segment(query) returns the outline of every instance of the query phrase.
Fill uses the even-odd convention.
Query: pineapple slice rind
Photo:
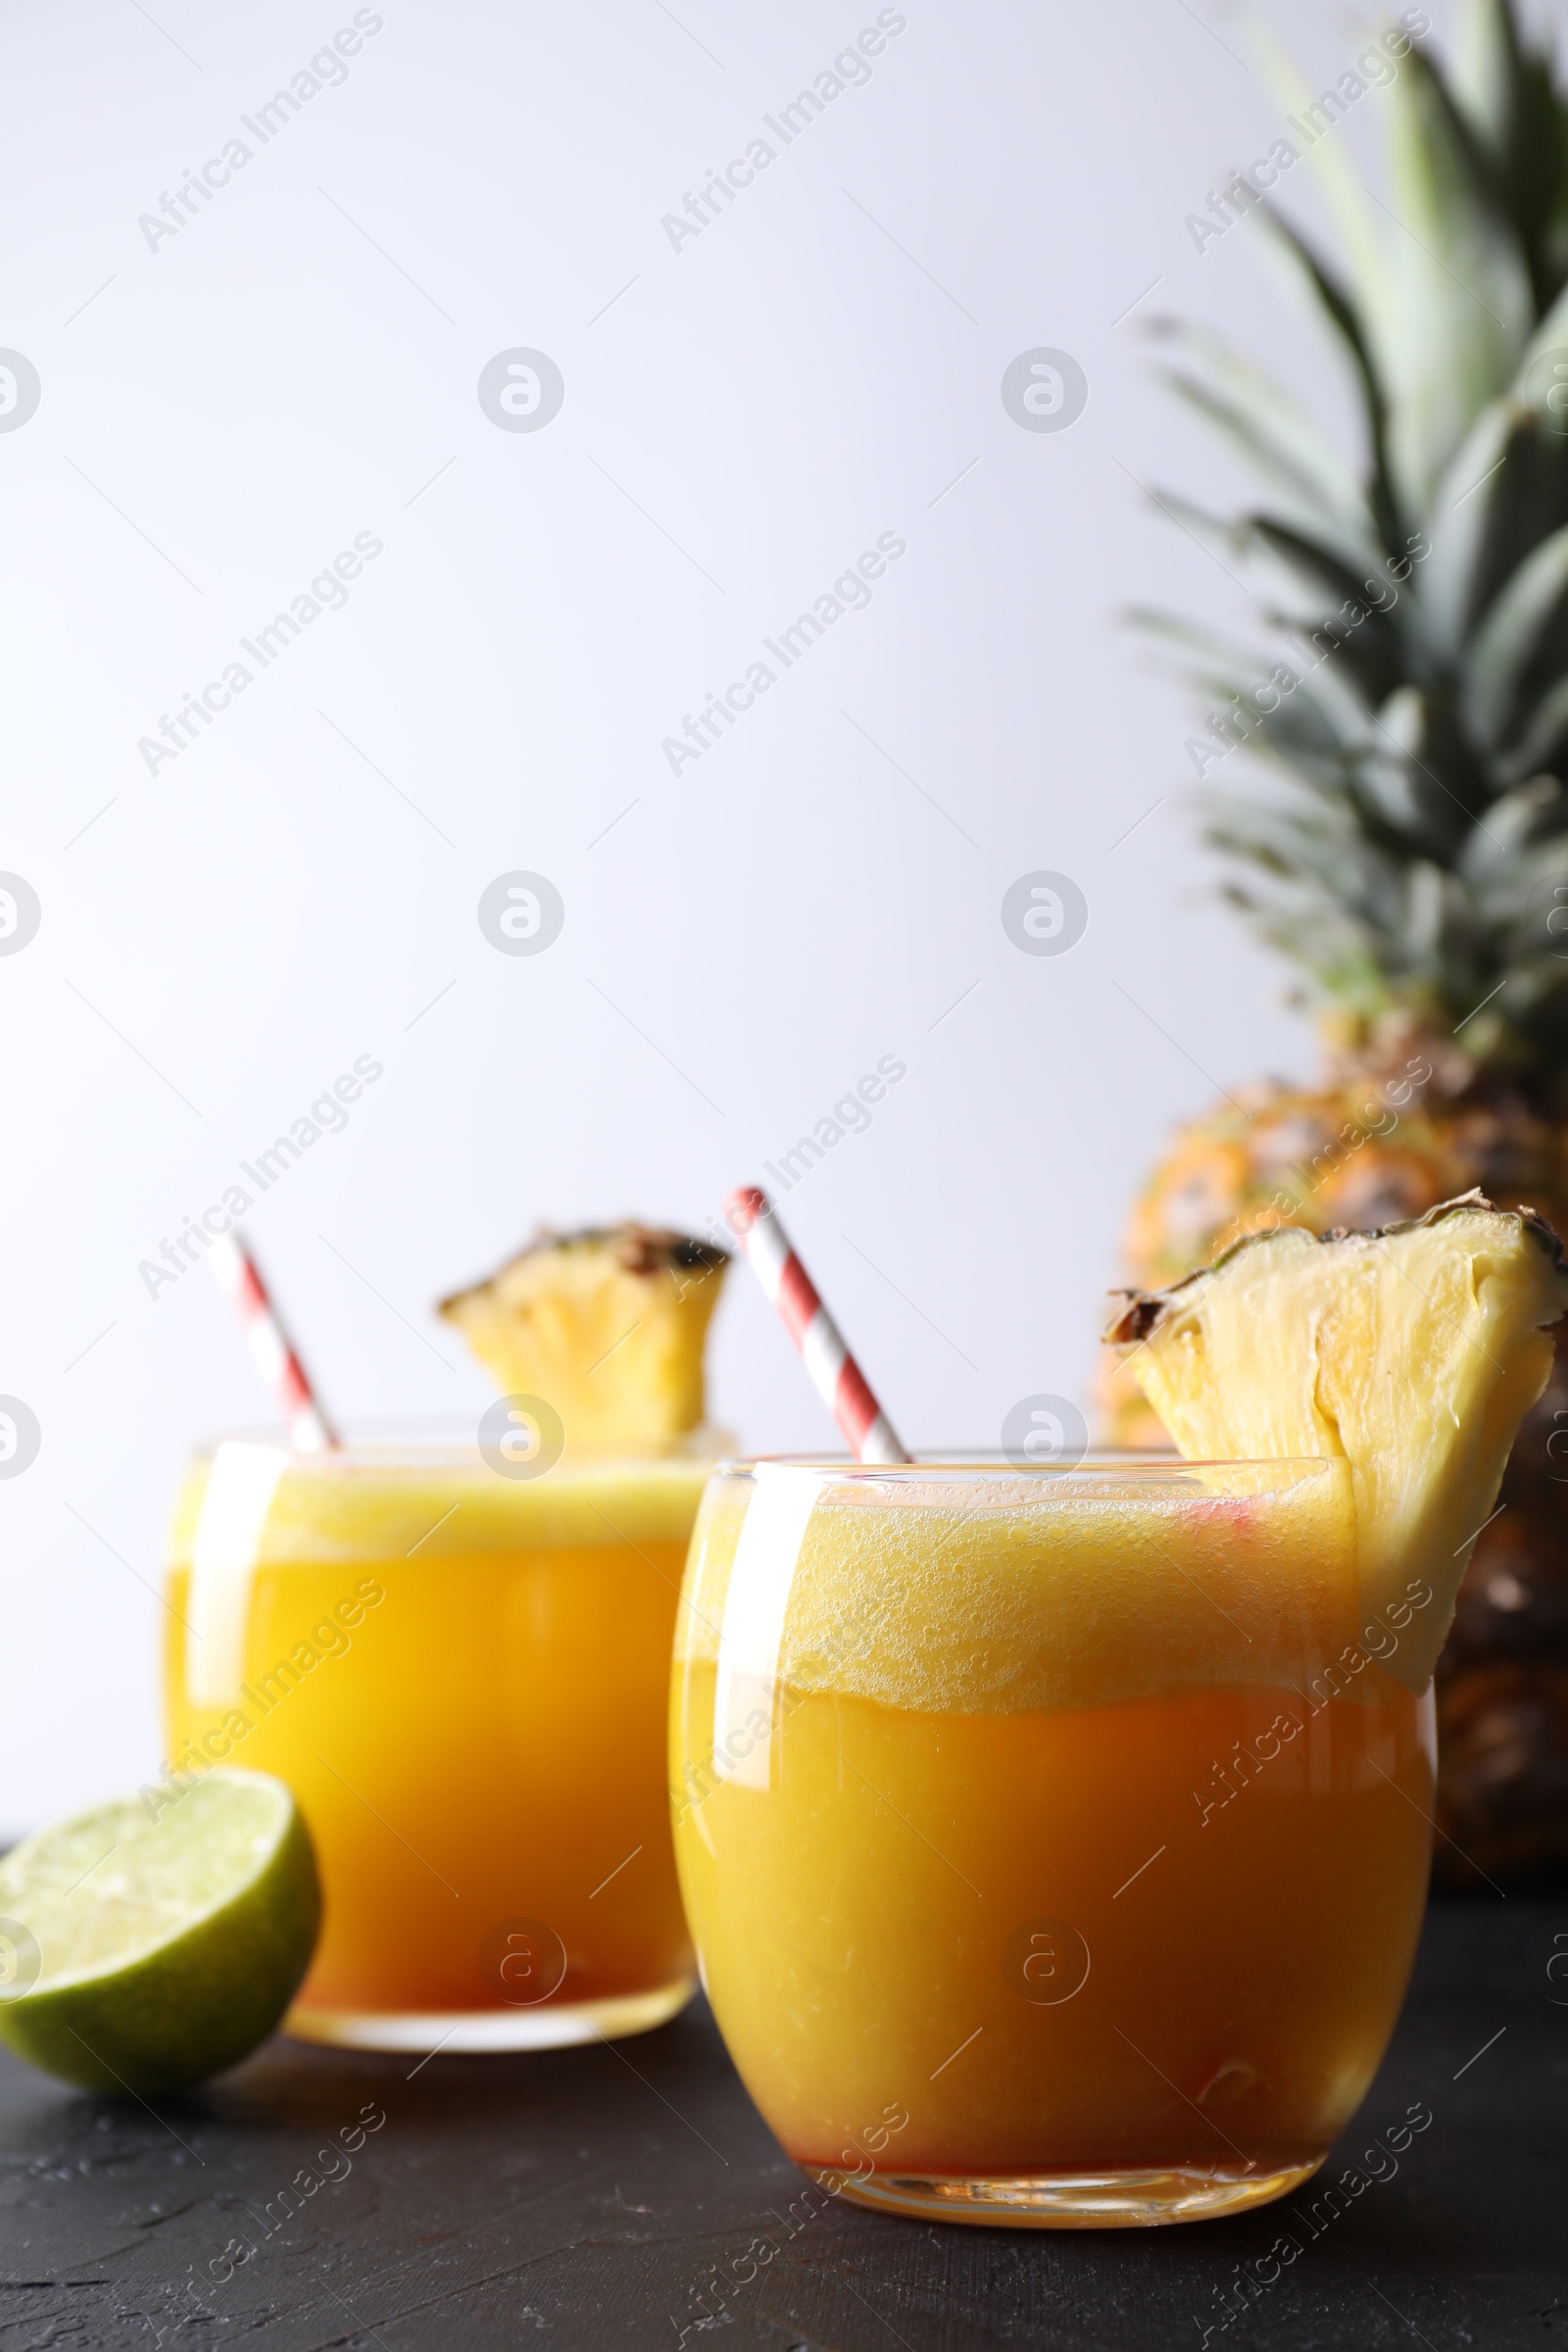
[[[1549,1328],[1568,1307],[1568,1275],[1556,1236],[1533,1211],[1498,1211],[1478,1191],[1381,1232],[1311,1235],[1297,1227],[1250,1237],[1165,1294],[1133,1294],[1107,1338],[1131,1347],[1133,1370],[1180,1451],[1190,1458],[1348,1457],[1355,1502],[1363,1630],[1393,1673],[1414,1690],[1426,1688],[1446,1635],[1471,1545],[1494,1506],[1501,1474],[1522,1418],[1545,1387],[1554,1357]],[[1412,1615],[1404,1603],[1412,1588],[1431,1592]]]

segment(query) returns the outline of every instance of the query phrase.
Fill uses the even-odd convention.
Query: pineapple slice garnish
[[[1504,1465],[1524,1415],[1543,1394],[1553,1364],[1552,1326],[1568,1308],[1568,1274],[1556,1235],[1533,1210],[1499,1211],[1475,1191],[1375,1233],[1334,1231],[1318,1239],[1296,1227],[1248,1238],[1166,1293],[1134,1293],[1106,1338],[1129,1347],[1131,1367],[1182,1454],[1193,1459],[1348,1456],[1355,1501],[1361,1600],[1367,1623],[1387,1624],[1414,1579],[1430,1586],[1432,1598],[1408,1622],[1386,1664],[1411,1690],[1423,1690],[1437,1661],[1474,1538],[1493,1513]]]
[[[441,1301],[438,1312],[457,1327],[505,1394],[542,1396],[561,1415],[569,1458],[639,1458],[672,1453],[704,1422],[705,1406],[704,1345],[728,1259],[723,1249],[682,1235],[631,1223],[561,1235],[544,1228],[490,1279]]]

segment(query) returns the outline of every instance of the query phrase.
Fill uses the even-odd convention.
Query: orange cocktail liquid
[[[699,1527],[679,1637],[675,1714],[677,1851],[704,1980],[732,2054],[764,2116],[797,2162],[874,2201],[994,2220],[1149,2220],[1232,2208],[1282,2192],[1315,2167],[1365,2092],[1398,2013],[1423,1909],[1434,1788],[1430,1704],[1399,1685],[1367,1644],[1397,1660],[1397,1630],[1361,1631],[1348,1482],[1340,1463],[1002,1480],[986,1490],[905,1472],[825,1483],[803,1526],[784,1471],[750,1548],[736,1542],[756,1490],[717,1478]]]
[[[625,2031],[671,2013],[690,1990],[692,1958],[675,1881],[662,1755],[668,1662],[682,1562],[705,1469],[690,1461],[556,1471],[534,1482],[509,1482],[471,1453],[387,1450],[290,1458],[238,1568],[220,1525],[213,1568],[200,1536],[206,1468],[194,1474],[178,1510],[169,1593],[168,1716],[171,1762],[188,1768],[218,1758],[278,1775],[296,1791],[317,1847],[326,1900],[321,1941],[289,2024],[332,2038],[374,2039],[381,2020],[467,2014],[473,2026],[453,2046],[500,2046],[568,2037],[560,2013],[580,2009],[606,2031]]]

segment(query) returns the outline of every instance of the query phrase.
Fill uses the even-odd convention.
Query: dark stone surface
[[[327,2053],[278,2039],[210,2091],[148,2108],[75,2093],[0,2062],[4,2221],[0,2243],[0,2352],[26,2347],[381,2346],[384,2352],[552,2345],[565,2352],[717,2343],[727,2352],[945,2352],[1025,2344],[1073,2352],[1210,2343],[1269,2349],[1478,2346],[1495,2352],[1568,2339],[1568,1961],[1549,1979],[1551,1951],[1568,1952],[1568,1898],[1440,1902],[1429,1921],[1411,1997],[1391,2054],[1358,2120],[1311,2190],[1241,2220],[1153,2230],[1072,2233],[927,2227],[811,2198],[745,2098],[702,2005],[660,2033],[618,2045],[520,2059],[391,2059]],[[1387,2180],[1370,2184],[1314,2238],[1301,2220],[1310,2198],[1415,2105],[1433,2116]],[[1287,2228],[1303,2250],[1255,2303],[1221,2329],[1221,2296]],[[323,2183],[287,2217],[278,2198],[302,2172]],[[355,2149],[361,2111],[386,2119]]]

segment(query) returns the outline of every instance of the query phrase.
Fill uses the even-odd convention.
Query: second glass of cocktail
[[[1367,1651],[1398,1649],[1400,1625],[1361,1626],[1348,1465],[1315,1460],[1247,1464],[1129,1463],[1034,1472],[1008,1463],[877,1467],[772,1463],[716,1472],[694,1540],[676,1671],[677,1855],[708,1991],[742,2077],[788,2151],[827,2185],[886,2209],[978,2221],[1089,2226],[1216,2215],[1282,2194],[1313,2170],[1365,2092],[1399,2010],[1423,1911],[1434,1765],[1431,1710]],[[1415,1581],[1390,1615],[1408,1624],[1433,1595]]]

